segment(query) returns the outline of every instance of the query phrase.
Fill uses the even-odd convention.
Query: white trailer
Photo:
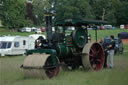
[[[38,39],[40,36],[44,38],[45,40],[46,38],[46,36],[41,34],[32,34],[28,36],[34,38],[34,40]]]
[[[1,37],[0,38],[0,56],[11,55],[24,55],[26,52],[26,50],[33,49],[35,48],[35,42],[33,38],[31,37],[17,36],[3,36]]]

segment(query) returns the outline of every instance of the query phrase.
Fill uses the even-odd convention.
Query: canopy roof
[[[93,24],[97,25],[102,24],[108,24],[106,23],[108,22],[99,20],[85,19],[64,19],[66,20],[61,20],[56,22],[55,25],[58,26],[71,26],[84,25]]]

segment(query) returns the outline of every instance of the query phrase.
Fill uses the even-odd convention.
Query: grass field
[[[121,32],[128,32],[128,30],[124,29],[118,29],[114,30],[99,30],[97,31],[98,39],[100,39],[102,37],[113,35],[116,37],[119,36],[117,34]],[[6,29],[0,29],[0,36],[5,35],[13,35],[11,36],[15,35],[13,36],[18,35],[23,36],[27,36],[31,34],[34,34],[34,32],[26,33],[28,32],[17,32],[14,30],[8,31],[8,29],[4,30]],[[95,30],[89,30],[88,33],[91,34],[92,40],[95,40]],[[43,31],[42,34],[46,35],[45,31],[44,33]]]
[[[111,35],[115,35],[113,36],[118,37],[118,33],[123,32],[128,32],[128,30],[124,29],[117,29],[115,30],[98,30],[97,32],[97,36],[98,40],[102,38],[103,37],[110,36]],[[92,41],[93,40],[95,40],[95,30],[89,30],[89,34],[91,34]]]
[[[125,53],[122,55],[118,55],[114,56],[114,68],[112,69],[106,68],[108,69],[102,69],[101,71],[95,72],[90,72],[92,71],[86,72],[82,69],[80,69],[72,71],[61,71],[58,76],[50,80],[30,79],[25,79],[23,73],[22,69],[20,67],[21,64],[23,63],[25,56],[10,56],[0,57],[0,85],[127,85],[128,83],[128,45],[124,45]],[[128,31],[128,30],[122,30],[116,29],[118,30],[99,30],[98,33],[98,39],[102,38],[100,37],[108,36],[112,34],[116,36],[120,32],[124,32]],[[29,33],[25,33],[9,32],[0,32],[0,36],[1,35],[5,34],[4,35],[8,34],[13,35],[23,35],[27,36],[28,34]],[[90,33],[93,40],[94,40],[95,32],[91,30],[89,30],[89,34]]]

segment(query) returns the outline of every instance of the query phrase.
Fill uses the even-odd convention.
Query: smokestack
[[[47,13],[46,16],[46,29],[47,35],[48,45],[49,45],[53,44],[51,43],[52,37],[52,14],[51,13]]]

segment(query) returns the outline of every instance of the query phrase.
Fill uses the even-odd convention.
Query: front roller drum
[[[60,63],[57,57],[56,58],[56,65],[52,65],[52,59],[50,55],[48,54],[34,54],[27,56],[25,60],[24,59],[23,68],[25,78],[39,78],[44,79],[51,78],[55,76],[57,76],[57,75],[59,72],[60,68],[59,67],[59,63]]]
[[[83,49],[82,53],[83,53],[82,59],[83,67],[87,70],[93,70],[97,71],[101,69],[102,69],[102,68],[104,64],[104,51],[102,47],[99,43],[87,43]]]

